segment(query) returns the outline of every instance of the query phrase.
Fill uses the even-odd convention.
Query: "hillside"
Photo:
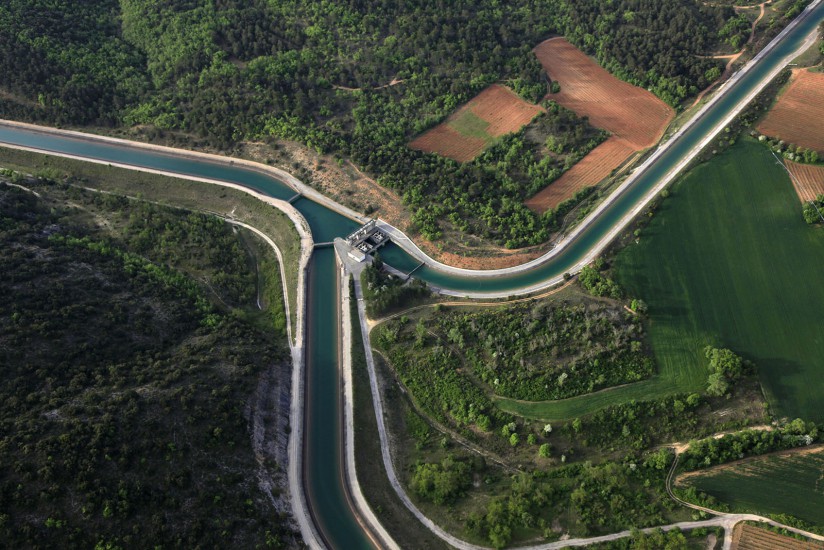
[[[254,300],[255,277],[243,239],[217,218],[32,182],[38,195],[0,184],[0,316],[0,464],[0,538],[8,547],[100,547],[295,546],[283,472],[287,417],[278,409],[277,396],[289,390],[289,365],[282,332],[245,322]]]

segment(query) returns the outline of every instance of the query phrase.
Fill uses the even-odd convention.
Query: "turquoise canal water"
[[[305,467],[304,473],[307,498],[320,531],[333,547],[344,549],[370,548],[371,544],[347,505],[342,478],[342,409],[338,355],[339,298],[337,294],[337,272],[334,248],[324,248],[314,252],[309,269],[307,303],[307,336],[306,361],[307,375],[306,394],[306,423],[313,428],[306,431],[304,445]]]
[[[415,272],[416,276],[438,287],[457,291],[498,292],[528,287],[557,276],[569,270],[636,204],[644,197],[671,168],[706,136],[715,124],[739,104],[784,57],[798,48],[805,38],[824,17],[824,2],[764,58],[760,64],[737,82],[720,101],[686,132],[640,177],[627,189],[561,253],[540,266],[514,275],[480,278],[449,274],[427,265]],[[224,166],[201,160],[182,159],[157,152],[102,142],[89,143],[83,140],[0,126],[0,142],[27,146],[47,150],[172,172],[180,174],[222,180],[243,185],[278,198],[287,199],[295,194],[292,189],[272,177],[241,166]],[[327,242],[338,236],[345,236],[357,226],[355,222],[304,197],[294,205],[308,220],[316,242]],[[399,247],[391,245],[380,252],[386,263],[407,272],[417,266],[418,262]]]
[[[305,486],[314,517],[325,538],[333,548],[351,549],[372,547],[347,504],[341,474],[341,400],[338,370],[336,272],[332,249],[315,251],[311,264],[307,301],[307,426],[305,444]],[[668,171],[709,133],[713,125],[730,113],[767,73],[776,68],[782,59],[800,46],[803,40],[824,17],[824,4],[821,4],[751,71],[727,91],[727,95],[710,110],[640,177],[628,188],[584,231],[560,253],[543,265],[515,275],[501,277],[473,278],[448,274],[427,266],[416,271],[416,276],[436,286],[459,291],[513,291],[556,277],[569,270],[628,212],[645,196]],[[103,142],[93,142],[0,125],[0,142],[143,168],[162,170],[182,175],[214,179],[239,184],[280,199],[290,199],[295,193],[291,188],[269,176],[241,166],[225,166],[202,160],[183,159],[158,152]],[[357,223],[306,198],[295,201],[295,206],[307,219],[316,242],[326,242],[348,234],[356,227]],[[397,246],[390,245],[381,252],[386,263],[408,273],[419,263]]]

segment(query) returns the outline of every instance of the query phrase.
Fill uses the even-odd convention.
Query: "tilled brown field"
[[[535,48],[534,52],[551,79],[559,82],[561,89],[559,93],[547,96],[580,116],[587,116],[594,126],[605,129],[641,149],[654,145],[658,140],[674,115],[674,110],[650,92],[620,80],[612,75],[563,38],[553,38],[542,43]]]
[[[790,161],[785,161],[787,167],[792,176],[792,183],[800,199],[804,202],[813,200],[819,195],[824,194],[824,166],[803,164],[797,163]]]
[[[442,123],[427,131],[411,142],[410,147],[417,150],[433,153],[461,162],[465,162],[474,158],[485,148],[487,141],[483,139],[460,134],[446,123]]]
[[[519,130],[543,110],[540,106],[529,103],[504,86],[495,84],[485,89],[473,99],[449,116],[447,120],[425,132],[410,142],[409,146],[414,149],[438,154],[460,162],[472,160],[496,138]],[[473,118],[486,125],[482,129],[470,126],[468,119]]]
[[[534,51],[550,78],[560,84],[561,92],[546,96],[581,116],[586,116],[594,126],[608,130],[615,137],[595,149],[567,173],[526,202],[527,206],[541,213],[572,196],[579,190],[597,184],[634,153],[655,145],[674,116],[674,110],[648,91],[619,80],[563,38],[552,38],[538,45]]]
[[[597,183],[609,176],[612,171],[619,166],[636,151],[633,145],[620,138],[612,136],[593,150],[581,160],[556,180],[525,202],[528,208],[541,213],[555,208],[561,203],[573,197],[577,191]]]
[[[757,126],[757,130],[763,134],[824,153],[824,103],[824,74],[795,69],[792,80],[788,88],[780,97],[775,105]]]
[[[778,534],[768,530],[746,524],[739,524],[735,529],[732,542],[732,550],[824,550],[824,543],[810,540],[800,540],[790,537]]]
[[[490,124],[485,131],[492,137],[499,137],[519,130],[543,110],[540,106],[529,103],[505,86],[494,84],[483,91],[466,105],[471,112]]]

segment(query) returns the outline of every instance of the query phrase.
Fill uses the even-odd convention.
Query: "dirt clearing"
[[[824,73],[819,73],[796,69],[793,73],[790,85],[767,115],[757,126],[757,130],[763,134],[809,149],[824,153],[824,93]]]

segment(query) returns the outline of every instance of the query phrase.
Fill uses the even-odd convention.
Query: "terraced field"
[[[728,464],[680,477],[675,483],[680,487],[692,486],[717,498],[721,501],[730,505],[733,510],[743,512],[754,512],[762,515],[783,513],[791,515],[813,524],[824,526],[824,446],[811,449],[803,449],[798,452],[784,452]]]

